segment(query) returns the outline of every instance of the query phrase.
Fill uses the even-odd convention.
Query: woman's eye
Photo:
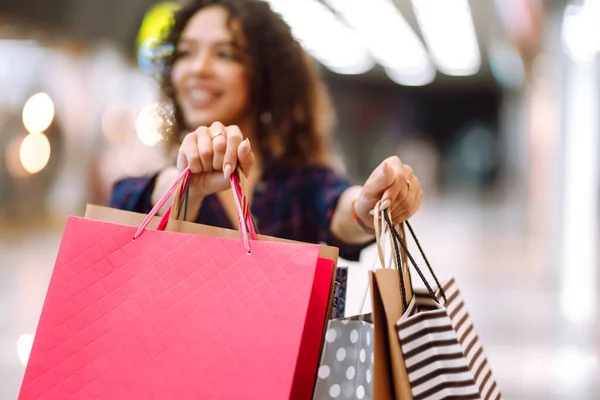
[[[221,51],[218,53],[218,57],[225,60],[236,60],[239,58],[233,52],[225,51]]]
[[[188,56],[190,54],[189,51],[181,50],[176,50],[174,54],[174,58],[177,59],[184,58]]]

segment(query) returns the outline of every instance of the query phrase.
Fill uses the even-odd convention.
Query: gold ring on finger
[[[211,135],[210,138],[212,140],[213,140],[217,137],[221,135],[226,136],[224,132],[218,132],[216,133]]]

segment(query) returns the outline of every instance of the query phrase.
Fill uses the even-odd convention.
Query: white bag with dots
[[[314,393],[313,400],[328,400],[332,399],[355,400],[370,400],[372,391],[373,355],[373,325],[371,321],[371,315],[367,314],[348,318],[329,320]]]

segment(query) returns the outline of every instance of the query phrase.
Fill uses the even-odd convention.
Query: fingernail
[[[251,148],[251,146],[250,142],[248,138],[247,137],[244,141],[244,149],[246,152],[250,152]]]
[[[382,202],[380,208],[382,211],[387,209],[390,206],[391,202],[390,200],[386,200]]]
[[[224,175],[225,178],[229,178],[232,172],[232,168],[231,164],[228,163],[227,165],[226,163],[223,169]]]
[[[384,163],[382,164],[384,165],[382,165],[380,173],[382,178],[385,178],[386,170],[386,165],[388,164]]]
[[[372,215],[372,217],[375,213],[374,209],[372,209],[369,211],[369,215]]]

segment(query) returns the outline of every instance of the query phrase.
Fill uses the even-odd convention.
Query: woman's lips
[[[211,106],[213,104],[220,98],[222,92],[203,90],[205,89],[189,89],[186,94],[186,99],[189,104],[194,108],[199,108]]]

